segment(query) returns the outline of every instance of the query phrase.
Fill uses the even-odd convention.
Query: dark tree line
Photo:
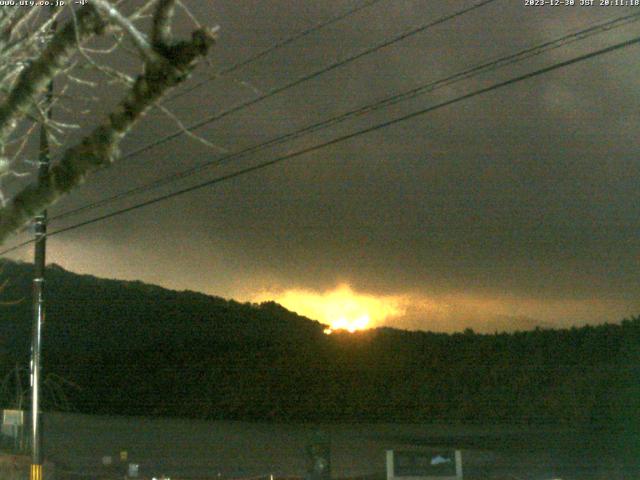
[[[411,332],[385,328],[352,334],[323,335],[323,325],[291,313],[275,303],[243,304],[192,292],[175,292],[137,282],[120,282],[72,274],[54,266],[48,272],[48,314],[45,330],[44,373],[54,373],[80,386],[67,392],[75,410],[88,413],[163,415],[218,419],[297,421],[373,421],[549,424],[612,430],[638,430],[640,406],[640,317],[613,324],[566,329],[480,335],[469,330],[454,334]],[[6,262],[3,274],[9,281],[1,296],[6,300],[25,300],[0,307],[0,367],[8,372],[18,362],[28,362],[30,328],[30,266]],[[4,392],[3,405],[11,405],[11,392]]]

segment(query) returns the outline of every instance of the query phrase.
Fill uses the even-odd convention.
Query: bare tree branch
[[[179,118],[167,108],[159,103],[154,105],[169,118],[176,123],[178,127],[182,130],[185,135],[202,144],[219,152],[224,153],[228,153],[228,149],[215,144],[189,130]]]
[[[198,59],[205,56],[213,43],[215,36],[212,30],[200,29],[193,32],[191,40],[172,43],[164,42],[158,44],[152,57],[145,56],[144,72],[137,77],[133,85],[116,108],[103,123],[98,126],[77,145],[66,150],[57,165],[53,167],[44,181],[29,185],[16,195],[6,207],[0,210],[0,244],[10,234],[18,230],[36,215],[82,182],[90,172],[109,165],[118,157],[119,143],[132,127],[157,100],[168,90],[185,80],[194,68]],[[27,80],[41,84],[59,70],[60,60],[75,43],[75,29],[66,26],[65,33],[60,32],[52,41],[58,45],[54,50],[51,44],[42,55],[51,62],[55,62],[57,71],[45,64],[35,69],[31,67],[28,75],[22,75],[18,83],[19,88],[33,92],[38,91]],[[89,10],[78,18],[78,33],[90,33],[104,30],[104,23],[96,20],[95,10]],[[6,124],[14,115],[20,102],[14,98],[11,103],[12,109],[3,105],[0,110],[0,134],[8,130]],[[161,2],[163,12],[156,11],[156,25],[162,24],[169,16],[167,2]],[[155,37],[162,38],[166,30]],[[103,0],[94,0],[95,5]],[[110,13],[109,18],[115,18]]]
[[[105,15],[113,22],[125,31],[129,36],[140,53],[147,61],[151,61],[155,60],[155,54],[145,35],[137,29],[129,19],[124,16],[107,0],[92,0],[94,6]]]
[[[159,0],[158,6],[157,6],[153,17],[152,34],[152,43],[155,49],[171,43],[171,23],[174,13],[176,0]]]
[[[15,126],[16,120],[31,103],[33,98],[45,91],[50,80],[58,74],[70,56],[76,49],[76,38],[84,39],[90,36],[102,33],[107,25],[91,5],[87,5],[79,10],[77,22],[69,22],[55,34],[47,46],[38,58],[22,71],[8,98],[0,107],[0,142],[3,142],[6,137]]]

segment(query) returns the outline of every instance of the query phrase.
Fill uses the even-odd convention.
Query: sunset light
[[[316,292],[299,289],[294,289],[276,293],[262,293],[257,297],[258,301],[274,300],[290,310],[329,325],[324,333],[329,334],[341,330],[353,333],[357,331],[382,325],[387,319],[404,314],[400,299],[392,296],[378,296],[354,292],[349,285],[343,284],[331,290],[323,292]]]
[[[640,176],[638,120],[640,107],[640,0],[244,0],[0,0],[0,421],[0,480],[463,480],[615,480],[640,479]]]

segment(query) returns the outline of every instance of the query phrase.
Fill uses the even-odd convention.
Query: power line
[[[313,73],[304,76],[290,83],[272,90],[254,99],[236,106],[219,114],[214,115],[159,139],[123,155],[121,161],[135,156],[161,145],[182,135],[187,131],[192,131],[237,112],[268,98],[341,66],[378,51],[393,44],[446,22],[498,0],[483,0],[471,6],[441,17],[427,24],[411,30],[359,53],[323,68]],[[86,208],[81,206],[81,209],[63,213],[53,218],[57,219],[68,216]],[[244,155],[248,153],[244,151],[233,155]]]
[[[1,253],[0,251],[0,256],[3,255],[10,253],[24,247],[29,245],[35,241],[32,239],[30,239],[5,250],[4,249]]]
[[[368,113],[418,96],[489,71],[506,66],[583,39],[595,34],[636,21],[640,20],[640,12],[609,20],[520,51],[516,53],[474,66],[466,70],[445,78],[409,90],[328,119],[239,151],[198,165],[189,169],[172,174],[152,182],[114,195],[80,207],[63,212],[51,218],[52,221],[64,218],[111,203],[117,200],[145,192],[190,176],[206,168],[240,158],[272,146],[278,145],[301,136],[344,121],[350,118]]]
[[[271,53],[332,24],[340,21],[362,10],[382,1],[383,0],[369,0],[343,13],[337,15],[324,22],[321,22],[303,31],[285,39],[246,59],[230,66],[215,73],[209,78],[198,83],[170,97],[165,101],[171,101],[180,97],[197,89],[213,80],[220,78],[255,62]]]
[[[399,35],[337,62],[325,67],[310,74],[305,75],[287,84],[269,91],[253,99],[197,122],[183,129],[178,130],[157,140],[123,155],[122,160],[133,157],[183,135],[187,131],[193,131],[205,125],[212,123],[276,95],[352,62],[434,27],[454,19],[498,0],[483,0],[471,6],[441,17],[431,22]]]
[[[590,59],[640,43],[640,36],[593,52],[582,55],[497,83],[411,113],[378,124],[292,153],[228,174],[143,202],[100,216],[48,233],[46,237],[49,237],[80,228],[87,225],[95,223],[150,205],[228,180],[256,171],[260,170],[278,163],[316,151],[405,121],[475,97],[508,86]],[[20,247],[14,247],[0,252],[1,256]],[[34,239],[22,244],[34,243]]]
[[[246,59],[232,65],[215,73],[209,78],[198,83],[165,99],[164,102],[170,102],[216,79],[221,78],[254,62],[281,48],[324,28],[334,23],[338,22],[355,14],[360,11],[379,3],[384,0],[367,0],[358,5],[323,22],[318,23],[305,30],[274,44],[269,47]],[[122,158],[124,159],[129,158],[129,153]]]
[[[168,142],[185,134],[226,117],[294,87],[373,53],[439,25],[447,22],[498,0],[481,0],[475,4],[439,18],[419,27],[415,28],[344,59],[325,67],[310,74],[305,75],[285,85],[276,88],[253,99],[197,122],[189,126],[180,129],[155,141],[124,154],[119,160],[123,161]]]

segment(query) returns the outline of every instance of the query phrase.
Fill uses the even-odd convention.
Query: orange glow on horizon
[[[387,318],[405,314],[399,299],[391,296],[376,296],[354,292],[349,285],[343,284],[331,290],[323,292],[316,292],[299,289],[293,289],[275,293],[264,292],[256,296],[257,301],[274,300],[290,310],[328,325],[324,332],[328,335],[339,330],[346,331],[352,333],[381,325]]]

